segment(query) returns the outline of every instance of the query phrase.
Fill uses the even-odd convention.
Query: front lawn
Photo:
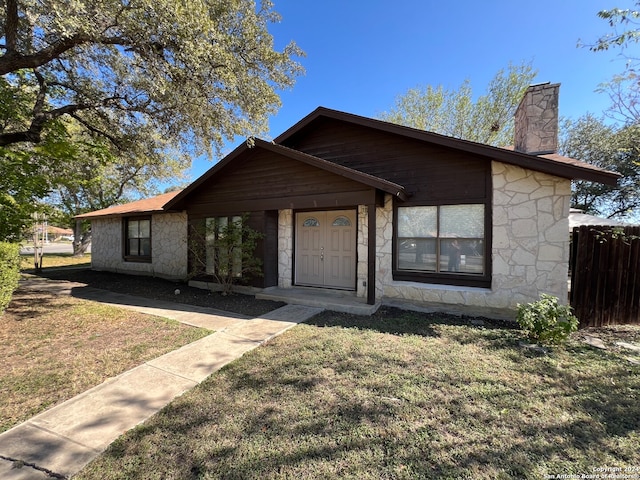
[[[9,428],[56,404],[68,399],[116,375],[209,334],[208,330],[182,325],[177,322],[73,298],[67,295],[58,296],[42,291],[18,289],[5,313],[0,318],[0,357],[2,361],[0,372],[0,433]]]
[[[79,256],[74,256],[70,253],[59,253],[55,254],[51,253],[44,253],[42,261],[42,268],[59,267],[71,267],[75,268],[80,267],[90,267],[91,263],[91,254],[87,253]],[[35,259],[33,253],[29,254],[21,254],[21,269],[24,271],[33,272]]]
[[[598,350],[579,342],[577,335],[565,349],[555,349],[546,355],[519,346],[520,331],[513,329],[471,325],[449,317],[383,309],[371,319],[325,312],[240,358],[167,406],[163,411],[116,441],[110,448],[74,479],[220,478],[225,479],[314,478],[394,479],[471,478],[542,478],[546,475],[593,474],[597,467],[640,467],[640,367],[623,358],[628,355],[614,349]],[[626,340],[640,340],[640,327],[626,327],[622,330]]]

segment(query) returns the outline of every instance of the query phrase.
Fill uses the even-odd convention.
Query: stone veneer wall
[[[569,242],[568,218],[570,202],[570,180],[496,162],[492,162],[493,186],[493,207],[492,284],[491,289],[392,281],[392,263],[391,237],[392,231],[392,205],[389,197],[382,208],[378,208],[378,275],[377,282],[384,287],[383,303],[441,309],[462,313],[468,313],[513,319],[517,304],[537,300],[540,293],[549,293],[558,297],[562,303],[567,303],[567,285]]]
[[[357,207],[357,245],[356,249],[357,253],[356,282],[356,297],[366,298],[367,294],[368,264],[367,260],[368,252],[368,213],[367,206],[361,205]]]
[[[279,210],[278,227],[278,286],[282,288],[288,288],[292,287],[293,269],[293,213],[292,209]]]
[[[158,214],[152,215],[152,263],[128,262],[123,259],[122,252],[122,218],[98,218],[92,220],[92,269],[134,274],[147,275],[171,279],[187,279],[187,213],[173,213],[169,214]]]

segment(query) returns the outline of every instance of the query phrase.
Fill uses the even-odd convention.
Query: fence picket
[[[640,323],[640,257],[640,227],[613,228],[606,226],[579,226],[572,231],[571,288],[570,302],[580,322],[580,327],[619,324]]]

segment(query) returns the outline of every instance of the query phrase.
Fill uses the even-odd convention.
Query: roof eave
[[[330,109],[323,107],[319,107],[280,135],[273,142],[281,143],[297,133],[320,117],[325,117],[348,122],[396,134],[446,147],[457,149],[499,161],[569,179],[577,179],[591,181],[615,186],[621,175],[617,173],[599,169],[584,168],[578,165],[564,164],[542,157],[456,138],[401,125]]]

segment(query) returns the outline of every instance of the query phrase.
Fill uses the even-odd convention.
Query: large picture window
[[[127,218],[125,224],[125,259],[135,261],[151,261],[151,217],[145,217],[143,218]]]
[[[485,204],[464,204],[459,205],[415,206],[397,208],[396,255],[396,271],[430,274],[486,276],[485,245]]]

